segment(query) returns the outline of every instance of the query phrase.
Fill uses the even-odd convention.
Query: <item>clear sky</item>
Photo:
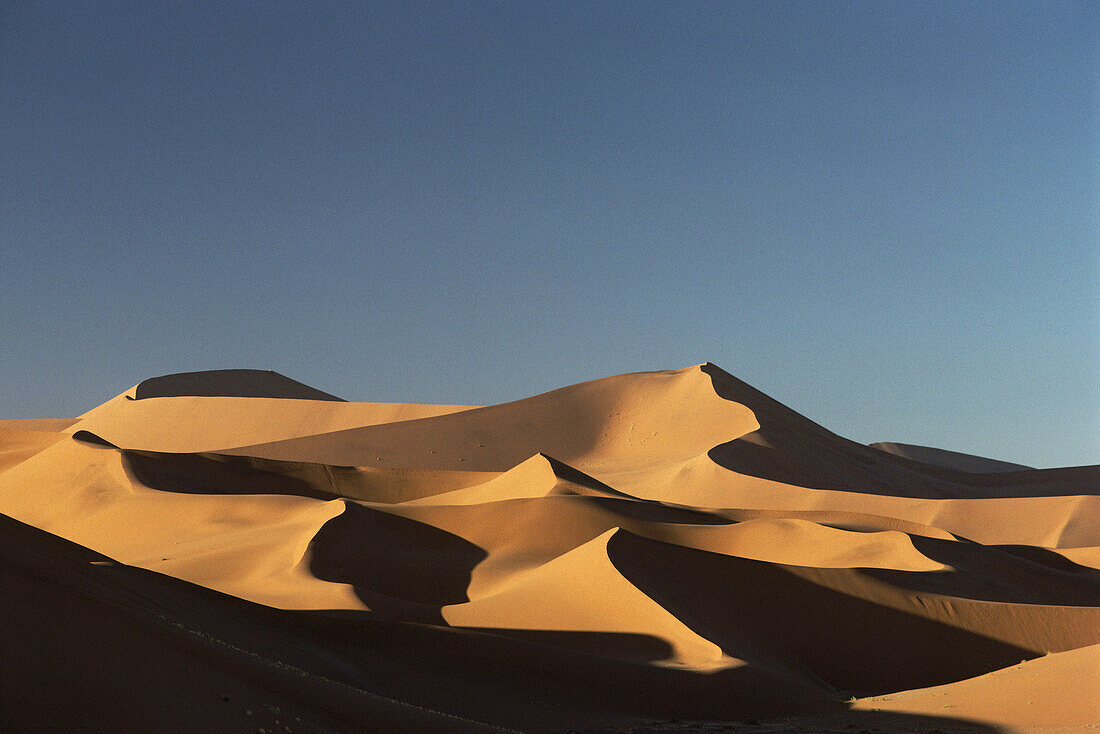
[[[267,368],[352,400],[488,404],[617,373],[713,362],[832,430],[855,440],[920,443],[1040,466],[1100,463],[1100,3],[787,3],[280,3],[0,2],[0,417],[74,416],[152,375],[232,366]]]

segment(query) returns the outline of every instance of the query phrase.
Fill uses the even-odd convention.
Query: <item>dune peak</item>
[[[344,402],[343,399],[316,389],[271,370],[245,369],[220,369],[169,374],[144,380],[134,387],[132,399],[138,400],[163,397],[245,397],[295,399]]]

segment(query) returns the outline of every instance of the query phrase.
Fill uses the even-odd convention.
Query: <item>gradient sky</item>
[[[488,404],[623,372],[715,363],[826,427],[855,440],[913,442],[1041,466],[1100,463],[1100,3],[1059,3],[280,3],[276,2],[0,3],[0,417],[74,416],[155,374],[228,367],[264,367],[353,400]]]

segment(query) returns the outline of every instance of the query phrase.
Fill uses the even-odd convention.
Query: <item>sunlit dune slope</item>
[[[1100,627],[1100,466],[1038,470],[937,449],[848,441],[708,363],[680,370],[620,375],[490,407],[346,402],[270,371],[232,370],[171,375],[145,381],[76,419],[0,420],[0,497],[4,624],[20,641],[3,649],[4,729],[31,730],[50,714],[71,730],[84,715],[94,727],[124,729],[172,720],[180,731],[238,731],[240,722],[270,731],[449,731],[674,730],[685,719],[716,730],[744,719],[785,720],[791,732],[878,726],[967,731],[1077,727],[1095,714],[1094,684]]]
[[[273,372],[254,370],[222,370],[161,377],[142,382],[64,426],[70,432],[85,430],[126,448],[174,452],[220,451],[245,442],[269,442],[370,425],[434,416],[464,410],[469,406],[418,405],[395,403],[353,403],[344,401]]]
[[[233,453],[287,460],[356,465],[487,471],[503,471],[540,452],[581,468],[608,463],[645,464],[687,458],[707,450],[715,444],[757,429],[756,417],[748,407],[719,397],[709,376],[698,367],[675,371],[634,374],[593,381],[510,403],[417,420],[388,423],[233,449]]]

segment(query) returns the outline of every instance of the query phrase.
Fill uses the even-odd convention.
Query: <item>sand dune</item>
[[[1050,709],[1059,710],[1058,723],[1063,728],[1083,731],[1097,727],[1100,715],[1100,645],[1092,645],[1021,662],[1016,665],[980,676],[936,687],[859,700],[852,707],[859,710],[901,711],[942,715],[946,712],[959,717],[984,720],[1008,731],[1027,731],[1032,728],[1050,726]]]
[[[173,452],[198,452],[226,450],[243,442],[265,443],[372,425],[429,417],[465,410],[470,406],[416,405],[393,403],[349,403],[274,373],[254,370],[222,370],[165,377],[144,381],[63,426],[70,432],[85,430],[126,448]]]
[[[645,465],[695,456],[722,441],[757,429],[756,417],[748,407],[722,398],[715,392],[710,377],[697,367],[680,370],[613,377],[565,388],[520,401],[415,420],[395,422],[234,448],[231,453],[285,460],[350,465],[489,471],[505,471],[540,451],[582,469],[605,464]]]
[[[487,408],[347,402],[275,373],[247,369],[170,375],[144,381],[75,419],[0,420],[0,572],[4,580],[0,729],[7,731],[598,731],[845,731],[850,729],[972,731],[1074,731],[1097,721],[1100,631],[1100,466],[1040,470],[943,450],[894,444],[861,445],[838,436],[708,363],[680,370],[614,376]]]
[[[1028,470],[1032,467],[975,456],[967,454],[928,447],[889,442],[878,442],[870,444],[872,448],[927,464],[953,469],[970,473],[995,473]]]

